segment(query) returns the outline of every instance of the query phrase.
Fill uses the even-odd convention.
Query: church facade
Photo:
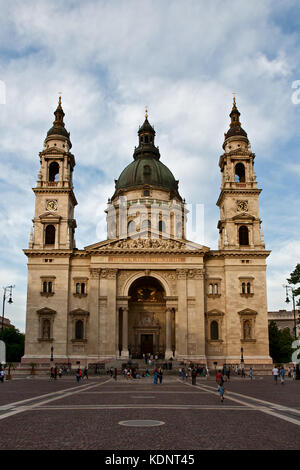
[[[35,211],[28,249],[24,250],[28,260],[28,285],[25,352],[22,362],[49,362],[51,347],[55,362],[84,365],[101,363],[114,359],[138,358],[145,354],[158,354],[167,359],[189,360],[208,365],[239,364],[242,356],[245,363],[253,366],[270,364],[268,336],[268,320],[266,290],[266,259],[270,252],[266,250],[259,213],[259,194],[254,167],[254,157],[247,135],[241,126],[235,100],[230,115],[231,122],[223,144],[224,151],[219,160],[221,176],[221,189],[217,204],[220,210],[218,251],[186,239],[187,209],[179,191],[179,185],[172,173],[160,160],[160,152],[155,143],[155,132],[146,115],[144,123],[138,130],[138,146],[134,149],[133,159],[115,182],[115,191],[107,205],[107,239],[81,249],[76,249],[74,209],[77,203],[73,187],[74,156],[71,152],[72,144],[64,123],[64,114],[60,98],[52,128],[48,131],[40,157],[40,168],[35,189]]]

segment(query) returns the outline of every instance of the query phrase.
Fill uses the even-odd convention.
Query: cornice
[[[210,252],[206,254],[206,258],[216,257],[227,258],[247,258],[251,257],[255,258],[259,257],[266,258],[270,255],[271,251],[267,250],[255,250],[251,251],[231,250],[211,250]]]

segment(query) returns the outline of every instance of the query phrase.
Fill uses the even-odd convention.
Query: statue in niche
[[[244,339],[250,339],[252,338],[251,329],[251,322],[248,320],[247,319],[244,323]]]

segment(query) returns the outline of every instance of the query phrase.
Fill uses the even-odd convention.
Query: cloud
[[[284,18],[299,11],[297,3],[290,1],[283,6],[267,0],[259,2],[221,1],[209,2],[191,0],[187,3],[150,0],[142,5],[136,0],[111,2],[107,0],[79,2],[69,0],[63,3],[32,0],[28,2],[17,0],[12,5],[2,2],[2,15],[0,21],[0,62],[1,76],[6,88],[6,105],[0,104],[0,195],[0,208],[2,261],[0,268],[5,275],[11,263],[13,276],[24,278],[23,286],[18,286],[20,299],[26,300],[26,260],[21,249],[27,246],[34,209],[34,196],[31,189],[35,184],[39,166],[39,153],[48,130],[52,125],[58,92],[62,92],[66,126],[71,135],[76,163],[74,178],[75,193],[79,203],[75,210],[77,246],[82,247],[105,237],[106,226],[104,209],[114,190],[114,180],[132,160],[132,154],[137,141],[138,126],[142,124],[145,105],[149,105],[149,119],[156,129],[156,143],[160,146],[161,159],[179,180],[180,193],[190,204],[204,203],[205,216],[204,241],[196,240],[217,248],[218,231],[216,227],[219,215],[215,204],[218,197],[221,178],[218,162],[222,149],[223,137],[229,126],[232,92],[236,92],[243,126],[257,155],[255,165],[259,184],[264,190],[261,197],[261,211],[267,246],[273,249],[268,274],[271,291],[269,299],[274,309],[280,302],[275,280],[280,287],[282,277],[292,270],[296,259],[293,255],[299,234],[298,205],[299,170],[297,160],[299,144],[299,107],[291,103],[292,81],[300,79],[298,35],[288,28]],[[282,268],[276,265],[276,259],[280,259]]]

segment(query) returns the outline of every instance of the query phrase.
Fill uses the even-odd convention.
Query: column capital
[[[176,269],[176,271],[177,279],[184,280],[186,279],[188,270],[186,269]]]
[[[99,279],[101,269],[97,268],[90,268],[90,275],[91,279]]]
[[[103,268],[105,269],[101,269],[101,272],[100,277],[103,279],[116,279],[117,274],[118,270],[117,268]]]

